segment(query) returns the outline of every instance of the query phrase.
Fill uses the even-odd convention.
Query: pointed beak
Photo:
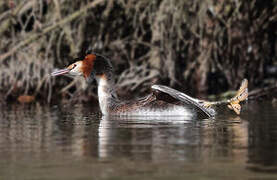
[[[69,73],[70,71],[70,69],[60,69],[62,70],[58,70],[51,73],[51,76],[58,76]]]

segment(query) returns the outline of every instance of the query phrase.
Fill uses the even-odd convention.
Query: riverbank
[[[151,84],[155,83],[167,85],[185,92],[194,96],[204,96],[221,93],[238,88],[242,79],[247,77],[251,89],[269,87],[276,84],[277,71],[276,36],[275,28],[277,11],[276,0],[264,2],[258,0],[250,1],[239,0],[235,2],[230,0],[214,2],[201,0],[191,1],[176,0],[172,1],[163,0],[143,1],[114,1],[98,0],[82,2],[78,1],[28,1],[14,0],[1,2],[0,11],[0,92],[4,95],[4,99],[16,99],[23,95],[33,96],[46,102],[50,102],[58,97],[74,98],[78,94],[85,92],[96,95],[95,87],[88,89],[83,81],[67,77],[57,79],[49,78],[49,74],[56,68],[65,67],[78,57],[82,57],[89,51],[101,53],[111,59],[116,75],[117,86],[123,94],[135,93],[142,94],[148,91]]]

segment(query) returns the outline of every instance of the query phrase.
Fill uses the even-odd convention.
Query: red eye
[[[72,65],[68,66],[68,69],[72,70],[73,69],[78,65],[76,64],[70,64]]]

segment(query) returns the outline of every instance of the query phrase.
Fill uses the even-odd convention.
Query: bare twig
[[[31,35],[14,47],[9,51],[8,52],[1,55],[0,57],[0,61],[2,61],[4,60],[13,54],[19,49],[23,47],[36,40],[42,36],[53,30],[66,24],[77,18],[83,14],[83,13],[89,9],[94,7],[106,1],[104,0],[95,0],[87,6],[76,12],[72,14],[55,24],[51,26],[46,28],[40,33],[31,34]]]

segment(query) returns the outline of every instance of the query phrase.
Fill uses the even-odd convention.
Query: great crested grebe
[[[235,97],[228,100],[222,101],[210,102],[193,98],[183,93],[169,87],[160,85],[154,85],[150,88],[154,91],[149,95],[136,101],[122,102],[117,97],[114,86],[115,87],[113,69],[110,60],[103,56],[96,54],[87,54],[85,58],[70,65],[64,69],[58,70],[52,73],[51,76],[57,76],[65,74],[69,74],[75,76],[83,76],[89,84],[95,79],[96,79],[98,87],[98,98],[101,111],[103,115],[114,115],[119,116],[123,115],[132,116],[147,116],[151,115],[166,116],[174,116],[178,115],[187,116],[201,115],[203,117],[213,117],[216,113],[214,107],[218,105],[228,105],[229,108],[233,110],[238,114],[240,114],[241,107],[238,103],[247,99],[248,93],[247,87],[248,83],[246,79],[243,80],[242,84]]]

